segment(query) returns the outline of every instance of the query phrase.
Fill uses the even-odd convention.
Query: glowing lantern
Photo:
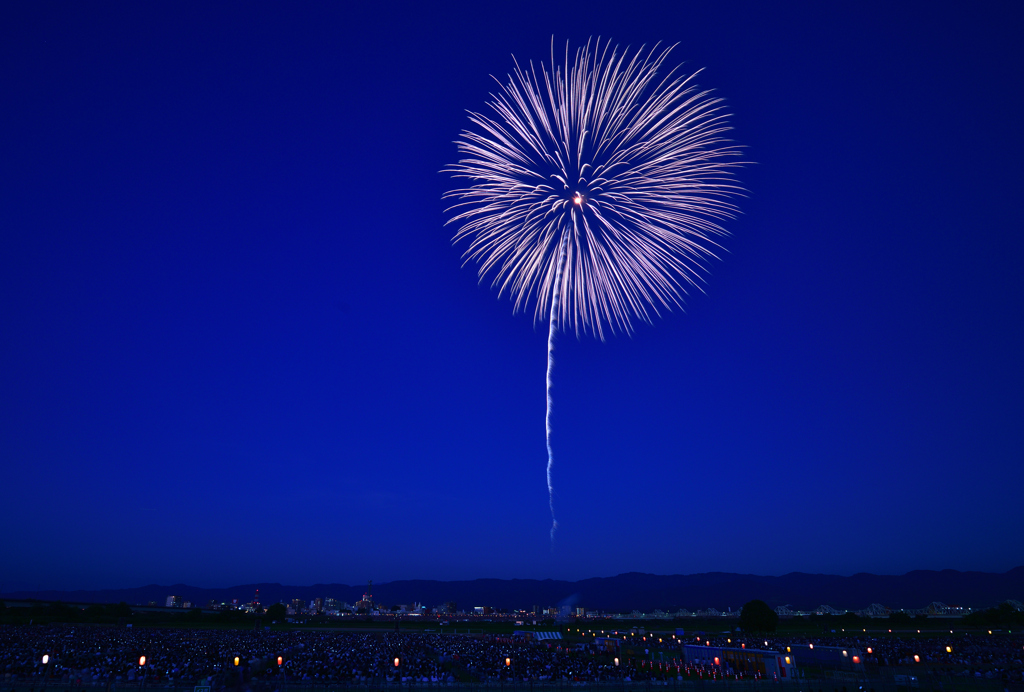
[[[947,646],[946,648],[946,652],[948,653],[952,653],[951,646]]]
[[[277,662],[278,666],[284,665],[283,664],[283,657],[279,656],[277,659]]]
[[[239,657],[235,656],[233,661],[235,666],[239,666],[240,662],[240,661]]]
[[[394,665],[397,669],[400,665],[400,659],[399,657],[395,657],[394,660]]]
[[[49,656],[48,654],[44,654],[41,660],[44,665],[49,663]]]
[[[510,657],[506,657],[505,662],[505,664],[507,667],[511,665],[511,661]]]
[[[915,663],[919,663],[920,662],[920,658],[919,655],[914,655],[914,659]]]
[[[144,656],[140,656],[139,661],[139,666],[144,666],[146,663],[146,657]]]

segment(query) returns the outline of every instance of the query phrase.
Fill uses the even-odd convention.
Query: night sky
[[[914,569],[1005,570],[1024,563],[1024,269],[1024,55],[1022,3],[666,3],[366,3],[4,3],[0,15],[0,517],[3,589],[127,587],[156,582],[216,586],[263,581],[295,584],[488,577],[575,579],[628,572],[901,573]],[[604,342],[563,335],[556,350],[554,439],[558,542],[549,548],[544,435],[546,332],[462,266],[441,195],[457,185],[439,170],[458,159],[453,141],[518,59],[546,60],[553,37],[574,47],[597,35],[631,46],[679,43],[671,58],[726,100],[749,165],[738,174],[749,194],[705,286],[679,311]]]

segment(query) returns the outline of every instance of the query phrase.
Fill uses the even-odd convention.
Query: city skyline
[[[442,603],[452,613],[481,605],[508,612],[530,607],[582,607],[593,612],[619,613],[664,611],[706,614],[713,610],[726,612],[754,599],[761,599],[786,613],[826,608],[863,613],[875,618],[896,611],[931,611],[931,615],[959,615],[1009,602],[1019,611],[1024,597],[1024,565],[1002,573],[915,570],[903,575],[879,575],[862,573],[848,577],[833,575],[794,573],[778,577],[737,574],[710,573],[685,575],[659,575],[632,573],[576,581],[479,579],[459,581],[405,580],[384,583],[291,585],[276,583],[249,583],[227,587],[205,588],[184,584],[156,584],[128,589],[28,592],[0,591],[0,597],[23,602],[118,603],[155,606],[188,603],[197,608],[214,604],[243,609],[253,604],[316,603],[318,611],[333,599],[337,609],[342,603],[367,612],[413,602],[431,609]]]

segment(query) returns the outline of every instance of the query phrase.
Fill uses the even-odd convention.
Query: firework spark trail
[[[555,535],[558,525],[555,515],[553,497],[554,491],[552,477],[552,472],[554,460],[551,439],[552,430],[551,417],[553,403],[552,394],[552,372],[554,364],[554,340],[557,329],[557,317],[562,273],[564,264],[565,245],[563,241],[559,246],[559,254],[554,284],[549,323],[548,348],[546,380],[546,414],[545,418],[546,442],[548,457],[546,472],[547,483],[552,524],[550,531],[551,544],[553,549]]]
[[[459,225],[452,242],[469,241],[463,260],[478,262],[481,281],[489,274],[500,295],[508,293],[517,312],[533,303],[534,320],[549,319],[546,431],[548,455],[547,476],[553,535],[558,525],[553,510],[551,424],[554,333],[572,328],[578,337],[587,331],[604,341],[607,332],[632,332],[635,321],[649,322],[664,311],[680,306],[689,289],[699,287],[706,260],[716,258],[719,237],[728,234],[717,222],[739,213],[730,199],[744,192],[733,176],[741,149],[724,136],[729,129],[722,101],[694,84],[696,74],[684,75],[675,68],[661,72],[672,47],[621,51],[609,41],[596,39],[571,54],[567,43],[563,62],[552,47],[550,64],[515,64],[515,68],[489,100],[490,115],[470,111],[472,128],[462,132],[456,143],[461,159],[444,170],[467,184],[444,195],[453,201],[448,222]]]

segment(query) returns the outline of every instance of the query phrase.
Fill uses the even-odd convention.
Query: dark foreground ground
[[[698,636],[564,629],[562,641],[520,642],[507,635],[481,634],[361,632],[301,629],[289,630],[154,628],[71,625],[1,625],[0,630],[0,690],[68,692],[84,687],[112,690],[192,690],[202,688],[256,692],[359,689],[443,688],[470,691],[480,688],[525,690],[666,688],[689,692],[749,690],[771,685],[802,692],[934,692],[1022,690],[1024,638],[1019,632],[907,635],[858,632],[811,636],[712,635],[710,644],[795,652],[810,645],[843,647],[860,653],[862,664],[854,667],[801,666],[796,680],[775,680],[755,672],[685,662],[681,644],[693,644]],[[617,640],[612,651],[600,645],[601,637]]]

